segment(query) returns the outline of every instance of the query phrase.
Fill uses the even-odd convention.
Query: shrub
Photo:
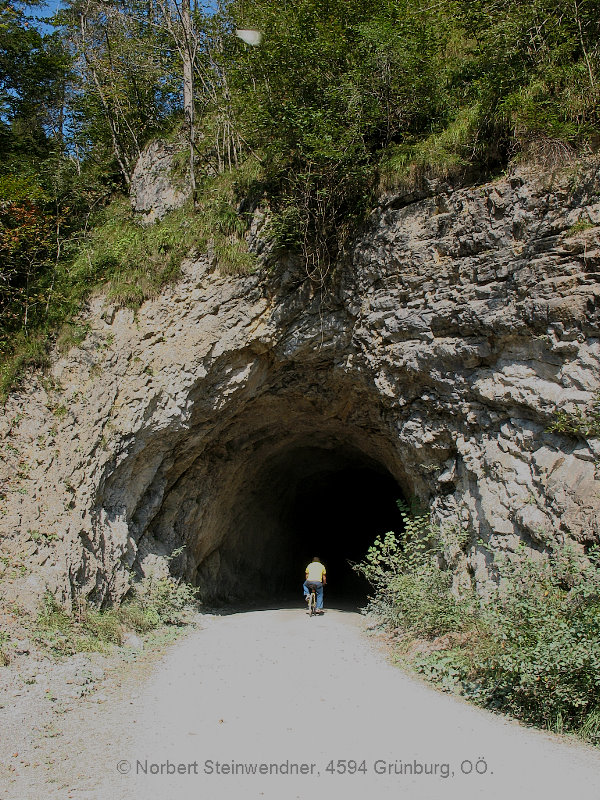
[[[589,560],[578,557],[570,546],[553,548],[548,558],[534,559],[522,555],[517,561],[498,560],[498,568],[503,583],[482,609],[489,637],[486,646],[474,652],[472,662],[465,676],[467,693],[476,695],[479,702],[511,713],[529,722],[558,731],[578,731],[600,745],[600,569],[596,550]]]
[[[404,531],[401,537],[389,532],[375,540],[362,563],[355,565],[355,569],[366,577],[375,589],[375,595],[370,598],[368,611],[375,614],[388,626],[399,627],[412,636],[434,636],[462,629],[472,620],[473,604],[471,596],[456,597],[452,591],[453,577],[451,571],[443,568],[460,542],[455,529],[448,528],[444,530],[431,524],[429,513],[397,501],[404,523]]]
[[[169,575],[157,577],[150,575],[141,580],[135,587],[133,601],[141,610],[145,618],[155,626],[162,624],[182,625],[189,621],[190,613],[196,604],[197,590],[185,583]]]
[[[595,393],[590,407],[584,410],[578,408],[572,412],[558,410],[555,415],[555,419],[548,428],[548,432],[555,432],[564,434],[583,439],[600,437],[600,393]]]
[[[132,596],[121,605],[113,608],[99,609],[85,602],[79,604],[76,614],[72,616],[65,611],[50,593],[46,593],[37,621],[37,640],[58,654],[69,655],[77,652],[106,651],[113,645],[122,645],[123,635],[130,629],[142,634],[163,625],[183,625],[189,623],[196,606],[196,589],[170,576],[157,578],[147,577],[133,587]]]
[[[459,692],[475,703],[511,714],[527,722],[559,732],[573,732],[595,744],[600,744],[600,549],[596,547],[584,555],[572,546],[548,542],[546,553],[528,554],[523,547],[518,553],[494,555],[497,584],[489,594],[480,597],[469,591],[459,595],[452,590],[451,555],[465,542],[451,528],[444,532],[430,524],[428,514],[399,505],[406,523],[402,538],[392,533],[377,538],[363,562],[355,566],[376,589],[366,610],[375,613],[387,628],[401,628],[404,651],[411,652],[410,663],[414,669],[447,690]],[[428,645],[415,639],[432,639],[448,633],[464,632],[459,636],[447,636]]]

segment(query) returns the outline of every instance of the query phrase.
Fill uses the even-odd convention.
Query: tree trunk
[[[194,102],[194,63],[195,51],[191,17],[190,0],[182,0],[181,11],[184,40],[184,45],[182,49],[183,65],[183,93],[184,115],[188,132],[190,182],[194,208],[197,202],[195,176],[195,125]]]

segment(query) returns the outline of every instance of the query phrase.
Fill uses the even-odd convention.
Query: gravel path
[[[364,799],[512,798],[600,800],[600,752],[522,727],[472,707],[412,679],[387,662],[384,653],[363,633],[364,622],[360,615],[331,610],[323,617],[310,619],[299,609],[283,609],[201,617],[203,627],[176,643],[146,677],[133,674],[101,687],[106,699],[101,705],[85,697],[63,722],[60,736],[45,755],[53,764],[17,777],[0,794],[0,800],[188,800],[231,798],[271,798],[278,800],[331,795]]]

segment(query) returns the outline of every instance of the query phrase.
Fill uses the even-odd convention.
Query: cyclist
[[[323,588],[326,583],[326,570],[318,557],[314,557],[311,563],[306,567],[305,574],[306,579],[303,585],[304,589],[304,596],[307,603],[309,599],[310,591],[314,588],[316,592],[317,610],[318,615],[323,613]]]

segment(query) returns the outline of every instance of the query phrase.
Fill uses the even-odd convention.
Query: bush
[[[412,636],[436,636],[452,631],[462,630],[472,620],[473,602],[471,596],[456,597],[452,591],[453,576],[451,570],[441,568],[449,562],[452,552],[463,543],[454,528],[442,529],[431,524],[429,513],[419,510],[414,503],[410,507],[398,500],[398,504],[404,524],[402,537],[390,532],[376,539],[362,563],[355,565],[355,569],[366,577],[375,589],[375,595],[370,598],[368,609],[390,627],[399,627]]]
[[[163,625],[183,625],[191,622],[193,612],[196,607],[196,589],[170,576],[160,578],[146,577],[132,588],[132,596],[120,606],[106,609],[99,609],[87,603],[81,603],[73,616],[67,613],[50,593],[46,594],[37,622],[37,640],[60,655],[70,655],[77,652],[106,651],[113,645],[122,645],[125,632],[132,630],[142,634]]]
[[[145,618],[155,626],[161,624],[182,625],[189,621],[189,616],[196,603],[197,590],[185,583],[169,575],[157,577],[151,575],[146,577],[135,586],[133,604],[138,606]]]
[[[482,609],[488,633],[488,642],[474,653],[471,665],[465,676],[467,693],[475,694],[480,703],[509,712],[526,721],[557,731],[580,731],[600,745],[600,570],[597,552],[592,553],[589,561],[577,556],[569,545],[554,548],[548,558],[538,559],[523,556],[516,561],[499,560],[498,569],[503,583]]]
[[[574,411],[570,412],[559,410],[555,413],[555,418],[548,428],[548,432],[556,432],[584,439],[600,437],[600,393],[595,393],[590,408],[584,409],[578,408]]]
[[[548,552],[535,555],[520,552],[495,556],[496,588],[486,596],[452,591],[451,554],[464,543],[452,528],[445,533],[430,524],[428,514],[400,505],[406,523],[403,537],[390,533],[376,539],[363,562],[355,566],[376,588],[366,610],[375,614],[387,628],[400,628],[404,650],[413,653],[410,662],[414,669],[447,690],[459,692],[475,703],[511,714],[527,722],[559,732],[573,732],[595,744],[600,744],[600,551],[597,547],[583,555],[571,545],[548,544]],[[414,640],[462,632],[462,636],[449,636],[429,644]]]

